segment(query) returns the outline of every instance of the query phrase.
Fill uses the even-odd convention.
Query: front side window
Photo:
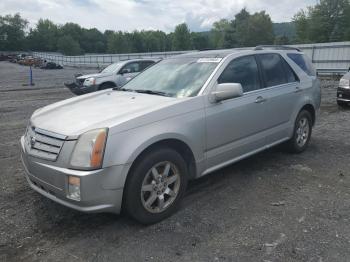
[[[135,73],[140,72],[140,63],[138,62],[132,62],[134,63],[130,63],[124,66],[122,70],[124,72],[131,73]]]
[[[270,87],[284,84],[288,83],[284,68],[283,62],[279,54],[261,54],[257,56],[259,57],[265,82],[265,87]]]
[[[140,70],[142,71],[155,63],[154,61],[143,61],[141,62],[141,66]]]
[[[233,60],[225,69],[219,78],[217,83],[241,83],[244,93],[260,89],[260,83],[259,72],[256,60],[255,60],[254,56],[244,56],[246,57],[241,57]]]
[[[212,60],[208,59],[190,58],[170,58],[159,62],[143,72],[123,86],[122,88],[141,92],[146,91],[161,92],[171,97],[187,97],[196,96],[214,70],[218,65],[221,59]]]
[[[286,55],[301,68],[304,72],[310,76],[316,76],[316,71],[310,60],[303,54],[291,53],[290,53]]]

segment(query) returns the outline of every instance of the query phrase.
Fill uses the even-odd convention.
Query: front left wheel
[[[146,154],[137,161],[132,169],[127,182],[124,195],[125,199],[125,209],[129,215],[142,224],[152,224],[162,220],[174,213],[179,206],[181,200],[184,195],[187,184],[188,172],[186,163],[179,153],[172,149],[171,148],[158,148]]]

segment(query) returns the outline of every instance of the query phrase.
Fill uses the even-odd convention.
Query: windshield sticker
[[[221,58],[201,58],[197,60],[197,63],[218,63],[223,59]]]

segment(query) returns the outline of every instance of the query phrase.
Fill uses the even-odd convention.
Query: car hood
[[[111,75],[111,73],[94,73],[96,74],[91,74],[83,75],[76,78],[79,79],[85,79],[93,77],[95,78],[99,78],[106,77]]]
[[[59,134],[71,137],[77,136],[84,132],[97,128],[112,127],[144,115],[151,112],[175,103],[182,99],[130,92],[114,91],[107,90],[85,95],[61,101],[42,108],[35,111],[31,119],[31,124],[36,127]],[[151,119],[155,121],[158,119]]]

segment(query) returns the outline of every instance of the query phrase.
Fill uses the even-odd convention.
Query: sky
[[[112,30],[132,31],[135,30],[161,30],[167,32],[171,32],[177,24],[184,22],[188,24],[191,31],[204,31],[209,30],[214,22],[224,18],[232,19],[242,8],[246,8],[250,12],[255,12],[265,10],[271,17],[274,22],[288,22],[301,9],[314,4],[319,0],[225,0],[0,0],[0,15],[19,13],[30,22],[30,26],[34,26],[40,18],[46,18],[56,23],[61,24],[68,22],[74,22],[86,28],[97,28],[102,31],[107,29]]]

